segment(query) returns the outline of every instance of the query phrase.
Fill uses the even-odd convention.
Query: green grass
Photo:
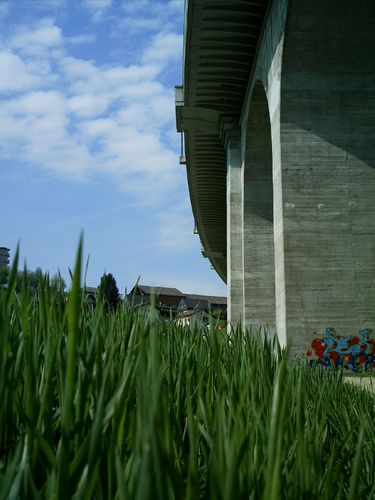
[[[79,251],[69,300],[59,291],[49,285],[48,277],[41,278],[39,298],[28,295],[26,278],[21,294],[14,292],[15,265],[11,274],[9,288],[0,290],[0,499],[22,498],[171,499],[296,499],[373,498],[375,494],[375,400],[373,395],[343,382],[342,374],[312,370],[303,365],[287,365],[285,354],[275,344],[238,331],[229,338],[225,332],[181,329],[171,323],[146,320],[127,307],[108,313],[100,300],[95,310],[86,306],[80,292],[81,255]]]

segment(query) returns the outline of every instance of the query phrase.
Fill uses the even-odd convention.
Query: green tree
[[[38,268],[34,271],[28,271],[26,268],[22,271],[18,271],[16,281],[16,291],[21,292],[23,286],[25,273],[26,273],[26,280],[29,291],[32,295],[36,295],[38,291],[39,287],[39,280],[43,280],[43,273],[41,269],[42,268]]]
[[[39,266],[34,272],[29,272],[29,284],[31,293],[35,295],[38,293],[40,283],[43,279],[44,275],[42,270]]]
[[[35,271],[28,271],[26,267],[23,271],[18,271],[17,273],[15,289],[17,293],[20,293],[25,282],[26,283],[30,294],[33,295],[37,295],[39,290],[40,285],[41,283],[43,287],[47,285],[48,281],[48,275],[45,275],[39,266]],[[66,284],[59,271],[50,280],[50,285],[60,292],[64,293],[66,289]],[[8,283],[9,273],[9,269],[0,269],[0,285],[5,285]],[[26,280],[24,279],[26,274]]]
[[[7,268],[1,268],[0,271],[0,286],[2,285],[6,285],[8,281],[8,274],[9,272]]]
[[[59,291],[60,291],[64,292],[66,288],[66,284],[64,279],[63,278],[60,273],[56,273],[51,279],[50,283],[52,287],[54,287]]]
[[[120,296],[116,281],[113,275],[111,273],[105,274],[101,277],[100,286],[103,292],[103,297],[106,304],[109,308],[114,309],[119,305],[120,301]]]

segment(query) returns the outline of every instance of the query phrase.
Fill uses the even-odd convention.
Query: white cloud
[[[108,135],[110,135],[115,128],[115,123],[110,119],[97,119],[95,120],[82,122],[80,126],[81,132],[90,140],[102,137]]]
[[[124,26],[128,26],[134,32],[146,30],[154,31],[160,29],[162,26],[162,19],[155,17],[145,18],[144,16],[139,18],[134,18],[128,19],[122,23]]]
[[[156,65],[146,64],[142,66],[136,65],[125,67],[120,66],[104,67],[97,66],[92,62],[68,56],[60,59],[58,63],[64,75],[68,82],[70,92],[80,94],[88,93],[95,94],[99,93],[109,95],[113,98],[133,99],[138,96],[144,98],[145,94],[152,95],[155,90],[159,91],[163,90],[162,85],[154,79],[160,69]]]
[[[123,10],[128,13],[135,13],[139,12],[142,8],[147,8],[151,5],[150,4],[149,0],[139,0],[127,1],[125,0],[123,3]]]
[[[173,123],[174,117],[173,99],[169,93],[164,91],[154,95],[146,93],[146,99],[140,99],[134,102],[130,100],[125,107],[120,110],[117,115],[119,123],[125,124],[127,123],[131,123],[138,129],[146,128],[155,131],[155,133],[159,133],[166,124]],[[173,135],[176,135],[175,130]]]
[[[157,1],[157,0],[129,0],[123,2],[123,8],[125,16],[120,25],[133,33],[146,30],[153,32],[172,29],[175,25],[176,16],[182,12],[184,7],[184,0]]]
[[[41,80],[39,76],[33,72],[28,63],[24,61],[18,56],[9,51],[0,51],[0,67],[1,71],[0,86],[0,92],[16,92],[31,89],[41,84]]]
[[[106,110],[110,103],[110,99],[104,95],[84,94],[76,95],[67,100],[68,109],[78,117],[83,118],[89,118],[97,116],[102,114]]]
[[[97,74],[96,66],[90,61],[80,59],[70,56],[65,55],[65,57],[61,58],[59,62],[59,66],[64,76],[71,80],[75,80],[81,78],[85,78],[87,79]]]
[[[3,155],[8,158],[17,158],[30,165],[37,165],[43,169],[64,177],[71,176],[82,178],[83,173],[88,167],[90,160],[90,156],[85,146],[80,143],[79,139],[69,134],[68,128],[69,122],[66,110],[66,102],[64,97],[61,93],[54,91],[38,91],[25,94],[18,98],[10,100],[0,106],[0,144]]]
[[[181,57],[183,37],[175,33],[166,33],[162,32],[155,36],[152,44],[145,52],[143,56],[143,62],[148,63],[152,62],[155,64],[160,64],[163,66],[171,62],[180,60]]]
[[[52,19],[47,18],[39,21],[33,30],[26,26],[18,27],[17,31],[9,41],[8,46],[12,49],[28,55],[39,55],[52,48],[62,46],[63,40],[61,29],[55,25]]]
[[[113,0],[83,0],[83,3],[90,9],[94,11],[101,10],[108,8],[111,4]]]
[[[0,79],[0,92],[7,93],[0,105],[0,146],[4,157],[21,160],[24,164],[40,168],[55,175],[76,179],[87,179],[102,176],[133,196],[136,201],[142,204],[159,202],[168,193],[173,193],[178,185],[183,182],[183,175],[177,164],[177,155],[164,142],[166,134],[174,124],[173,92],[158,81],[160,72],[176,56],[168,46],[174,43],[174,51],[179,37],[171,33],[164,33],[156,37],[139,65],[99,65],[95,62],[74,57],[68,52],[72,37],[64,38],[62,30],[49,19],[39,21],[28,30],[24,25],[5,43],[7,50],[0,53],[0,72],[6,76]],[[110,2],[101,3],[101,8],[108,7]],[[159,51],[159,57],[152,57]]]
[[[83,4],[92,12],[92,18],[94,22],[97,22],[101,20],[105,12],[111,5],[112,4],[112,0],[83,0]]]
[[[29,115],[31,119],[37,119],[42,116],[46,115],[57,116],[65,116],[65,101],[63,96],[60,92],[54,91],[36,91],[36,92],[25,94],[17,99],[8,101],[6,107],[14,114],[19,117],[23,115]]]
[[[71,45],[80,45],[91,44],[95,42],[96,41],[96,37],[92,34],[79,34],[81,35],[77,35],[71,36],[66,38],[66,42]]]

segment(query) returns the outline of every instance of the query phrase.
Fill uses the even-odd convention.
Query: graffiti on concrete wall
[[[311,367],[319,365],[327,369],[340,368],[354,372],[359,372],[364,371],[369,372],[375,370],[375,339],[370,339],[371,329],[366,329],[360,330],[358,336],[345,336],[347,337],[338,336],[333,328],[326,328],[326,334],[321,338],[315,338],[311,343],[311,349],[306,353],[309,359],[309,364]]]

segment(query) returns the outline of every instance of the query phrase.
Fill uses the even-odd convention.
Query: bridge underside
[[[177,128],[184,131],[187,163],[187,174],[194,217],[202,244],[204,256],[208,257],[221,278],[226,282],[227,266],[226,229],[226,150],[223,139],[226,128],[226,120],[238,122],[241,112],[251,70],[254,63],[257,46],[266,11],[267,0],[233,0],[229,2],[222,0],[189,0],[186,4],[183,107],[177,107]]]
[[[375,133],[375,32],[375,3],[371,0],[318,0],[284,0],[258,1],[188,0],[186,16],[184,85],[183,105],[176,108],[178,129],[185,134],[188,179],[193,210],[204,251],[221,277],[227,279],[230,321],[254,328],[265,327],[276,330],[281,343],[288,346],[292,356],[307,353],[315,334],[324,334],[327,327],[334,327],[339,335],[354,335],[361,329],[375,327]]]

